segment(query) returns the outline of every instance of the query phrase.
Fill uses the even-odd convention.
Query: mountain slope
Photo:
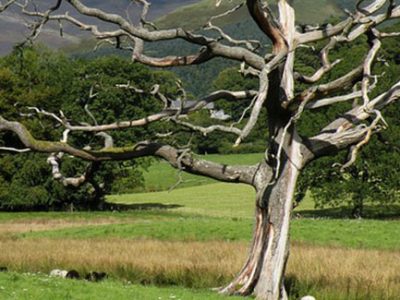
[[[157,24],[163,28],[171,28],[179,26],[190,29],[195,29],[205,25],[210,16],[216,15],[243,2],[242,0],[223,1],[221,7],[215,8],[215,0],[202,0],[190,5],[179,8],[173,12],[157,20]],[[338,4],[344,1],[338,0],[294,0],[293,4],[296,11],[297,19],[298,23],[306,23],[310,24],[317,23],[321,23],[332,17],[343,16],[343,11]],[[220,20],[218,25],[225,25],[235,23],[239,20],[248,19],[249,17],[245,6],[231,15]]]
[[[12,46],[24,40],[29,33],[25,25],[27,18],[20,15],[16,9],[0,14],[0,55],[3,55],[11,51]],[[57,48],[74,45],[78,46],[84,38],[83,33],[76,28],[66,25],[64,32],[64,38],[60,37],[57,24],[46,26],[46,29],[38,40],[52,47]],[[124,15],[129,11],[130,18],[137,21],[140,11],[140,7],[135,4],[130,0],[107,1],[99,0],[87,0],[83,1],[85,5],[96,7],[108,12],[117,13]],[[151,0],[152,3],[149,18],[154,19],[169,13],[182,6],[192,4],[199,0]],[[42,0],[35,2],[39,10],[43,10],[55,4],[53,0]],[[75,15],[74,10],[70,5],[63,2],[60,12],[70,11],[71,15]],[[90,18],[81,18],[86,21]],[[89,20],[93,23],[93,18]]]
[[[220,13],[242,2],[242,0],[223,1],[219,8],[215,7],[215,0],[152,0],[151,11],[150,9],[149,19],[157,19],[157,24],[163,28],[180,26],[191,29],[199,28],[206,23],[210,16]],[[340,16],[342,12],[338,5],[352,5],[344,0],[294,0],[294,5],[296,9],[299,23],[320,23],[333,16]],[[23,40],[28,34],[25,24],[26,19],[17,13],[17,11],[11,11],[0,16],[0,55],[7,53],[11,50],[13,45]],[[40,37],[40,41],[52,47],[59,48],[74,45],[74,49],[80,46],[81,41],[87,39],[82,32],[71,26],[65,25],[64,38],[60,38],[57,25],[53,24],[52,26],[48,26],[44,34]],[[140,8],[130,0],[109,1],[95,0],[84,0],[85,5],[96,7],[112,13],[118,13],[124,15],[128,12],[132,20],[137,20],[140,12]],[[240,10],[229,16],[224,18],[217,24],[221,25],[234,24],[249,18],[246,8],[242,7]],[[48,7],[53,4],[53,0],[43,0],[37,2],[39,9],[43,9]],[[70,11],[74,16],[74,9],[66,3],[61,7],[60,12]],[[83,20],[89,20],[89,18],[83,18]],[[89,21],[93,22],[93,18]]]

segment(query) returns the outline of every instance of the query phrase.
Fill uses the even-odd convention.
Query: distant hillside
[[[210,16],[220,13],[228,8],[233,7],[243,0],[223,1],[219,8],[215,8],[215,0],[152,0],[152,2],[149,18],[158,20],[156,22],[161,28],[181,26],[191,29],[200,27],[206,23]],[[294,0],[294,5],[297,11],[298,22],[303,23],[320,23],[333,16],[339,16],[343,14],[340,8],[344,6],[350,8],[355,4],[351,1],[343,0]],[[28,33],[25,24],[26,19],[17,13],[17,11],[11,11],[0,16],[0,55],[7,53],[11,50],[13,45],[24,39]],[[79,30],[71,26],[65,25],[64,38],[60,38],[56,23],[52,26],[48,26],[46,32],[40,37],[40,41],[54,48],[67,47],[75,49],[79,49],[83,40],[86,44],[87,37]],[[132,20],[137,20],[140,11],[139,7],[130,0],[107,1],[97,0],[86,0],[84,3],[89,6],[97,7],[106,11],[126,15],[127,8]],[[248,19],[248,14],[245,7],[230,16],[223,18],[219,25],[225,25],[238,23]],[[52,4],[53,0],[43,0],[36,2],[38,8],[43,9]],[[63,2],[60,12],[70,11],[74,16],[74,9],[69,6],[66,2]]]
[[[201,0],[194,4],[179,8],[173,12],[157,20],[157,25],[161,27],[175,27],[182,23],[185,28],[198,28],[207,21],[210,15],[219,13],[241,2],[241,0],[225,1],[222,8],[215,8],[215,0]],[[237,63],[220,59],[215,59],[210,62],[199,66],[172,69],[183,81],[187,90],[197,96],[203,95],[211,90],[213,81],[220,71]],[[295,5],[300,23],[320,23],[333,16],[336,17],[342,15],[342,10],[331,0],[295,0]],[[270,43],[265,36],[258,28],[256,24],[249,18],[245,7],[228,18],[224,18],[222,25],[225,32],[236,38],[259,39],[264,45]],[[158,56],[170,54],[185,55],[198,49],[194,46],[179,40],[147,45],[145,50],[149,55]],[[112,49],[104,49],[96,53],[90,52],[94,45],[87,41],[83,45],[69,49],[76,54],[74,55],[89,57],[105,54],[114,53],[122,54]],[[81,51],[85,48],[84,55]]]
[[[175,11],[159,19],[156,23],[163,28],[169,28],[179,26],[190,29],[195,29],[200,27],[206,23],[211,16],[220,14],[222,12],[234,7],[244,1],[240,0],[223,1],[221,6],[217,8],[215,6],[215,0],[202,0],[194,4],[179,8]],[[342,16],[343,14],[342,4],[343,0],[293,0],[296,11],[298,23],[321,23],[332,17]],[[237,21],[249,18],[246,7],[243,7],[231,15],[220,20],[218,25],[226,25],[239,22]]]
[[[215,0],[202,0],[195,4],[178,9],[172,13],[158,20],[157,24],[161,27],[175,27],[182,23],[184,27],[192,29],[200,28],[202,24],[206,23],[210,15],[215,15],[241,2],[241,0],[225,1],[225,6],[221,9],[215,9]],[[212,82],[223,69],[236,65],[238,63],[221,59],[215,59],[210,62],[198,66],[172,69],[183,81],[187,90],[197,96],[203,95],[212,90]],[[331,0],[295,0],[294,5],[296,9],[298,21],[300,23],[321,23],[332,17],[339,17],[343,15],[343,12],[335,2]],[[256,39],[261,41],[264,46],[270,42],[249,17],[245,6],[228,18],[224,18],[220,24],[225,32],[237,39]],[[148,53],[155,56],[159,56],[167,54],[174,54],[183,55],[196,51],[197,48],[181,41],[170,41],[155,45],[149,44],[146,49]]]
[[[24,40],[29,33],[25,25],[27,19],[19,14],[16,8],[0,15],[0,55],[3,55],[11,51],[12,46]],[[85,36],[81,31],[74,27],[66,25],[64,32],[64,38],[60,37],[57,24],[49,25],[40,37],[39,41],[54,48],[62,48],[68,46],[78,48],[83,39],[85,41]],[[83,2],[89,6],[100,8],[108,12],[119,13],[125,16],[128,8],[132,20],[136,20],[140,11],[139,7],[130,0],[107,1],[97,0],[87,0]],[[188,5],[199,1],[197,0],[151,0],[152,4],[150,12],[149,18],[156,19],[175,10],[183,5]],[[35,2],[38,9],[44,10],[54,4],[54,0],[42,0]],[[62,12],[69,11],[74,16],[74,9],[64,1],[60,11]],[[83,18],[85,21],[89,18]]]

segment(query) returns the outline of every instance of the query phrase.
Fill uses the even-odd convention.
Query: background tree
[[[386,130],[373,137],[360,154],[360,159],[347,169],[342,169],[338,162],[345,160],[345,153],[341,153],[337,156],[327,157],[315,161],[305,169],[299,183],[299,200],[305,196],[306,189],[311,191],[317,208],[331,207],[335,208],[339,207],[344,208],[350,207],[350,210],[338,211],[339,214],[358,218],[367,215],[371,217],[391,210],[391,205],[399,201],[398,193],[399,189],[398,176],[399,166],[399,142],[400,124],[398,119],[399,111],[398,106],[391,106],[385,110],[385,119],[389,126]],[[397,54],[400,44],[399,39],[385,39],[383,43],[383,48],[380,54],[380,59],[383,63],[374,65],[374,74],[380,74],[384,77],[375,88],[373,94],[378,95],[388,89],[396,82],[400,69],[397,59]],[[343,61],[341,68],[346,64],[345,68],[349,69],[356,66],[357,62],[361,61],[364,53],[368,47],[366,38],[360,38],[349,47],[338,47],[331,52],[333,57],[344,57],[349,50],[352,54],[352,60]],[[324,121],[321,117],[331,118],[341,113],[338,105],[321,111],[320,116],[310,116],[300,121],[300,130],[308,135],[315,133]],[[313,57],[309,51],[304,50],[298,54],[297,61],[298,69],[302,69],[306,72],[314,72],[318,67],[318,60]],[[334,69],[326,76],[325,82],[339,76],[340,69]],[[385,30],[393,32],[399,31],[399,24],[386,27]],[[366,204],[375,208],[364,213],[364,208]],[[318,44],[314,47],[321,49],[324,45]]]
[[[0,130],[10,134],[19,139],[26,149],[50,154],[49,161],[57,178],[65,183],[79,184],[88,180],[99,163],[115,160],[132,160],[139,157],[156,156],[165,159],[173,166],[184,171],[211,177],[223,181],[250,184],[256,189],[256,218],[253,240],[248,259],[240,273],[229,285],[221,289],[222,293],[247,295],[253,293],[260,299],[287,299],[284,283],[284,272],[289,253],[289,227],[294,193],[299,175],[311,161],[349,149],[349,159],[341,168],[346,169],[354,162],[361,147],[368,142],[373,134],[383,129],[386,125],[381,110],[398,100],[400,94],[398,81],[378,95],[373,94],[374,88],[381,78],[374,73],[372,67],[378,61],[383,38],[398,37],[398,33],[383,31],[380,25],[386,21],[400,17],[400,8],[391,1],[377,0],[366,3],[359,1],[354,12],[341,22],[329,26],[315,27],[305,30],[296,27],[295,11],[289,1],[282,0],[276,1],[277,9],[273,12],[265,1],[249,0],[245,2],[249,13],[262,32],[271,40],[272,47],[264,47],[258,42],[230,37],[215,28],[217,35],[185,30],[181,28],[159,30],[146,21],[149,4],[146,0],[137,0],[144,6],[140,23],[136,25],[119,15],[88,7],[79,0],[60,1],[45,11],[39,11],[28,2],[22,4],[17,1],[8,2],[22,8],[22,12],[34,19],[31,39],[35,38],[49,21],[67,22],[89,31],[100,41],[107,41],[119,48],[129,50],[134,61],[156,67],[164,67],[197,65],[218,57],[238,61],[242,64],[242,73],[258,79],[257,91],[217,91],[188,106],[172,107],[170,98],[160,97],[161,106],[154,105],[146,117],[131,116],[123,121],[110,117],[108,124],[87,124],[71,119],[79,119],[80,115],[67,115],[51,112],[36,110],[39,115],[48,117],[65,129],[61,141],[43,140],[33,137],[29,128],[14,118],[0,117]],[[150,139],[139,141],[134,138],[129,144],[119,145],[108,132],[150,125],[158,121],[171,121],[178,130],[181,126],[206,134],[221,131],[234,136],[236,146],[246,140],[259,121],[268,132],[269,139],[264,159],[258,164],[251,166],[228,166],[195,158],[187,148],[180,149],[163,143],[162,136],[172,137],[174,132],[162,130]],[[241,124],[233,123],[229,126],[217,124],[206,127],[191,123],[188,115],[219,99],[234,101],[251,100],[246,120]],[[163,57],[153,57],[145,52],[145,43],[179,39],[198,46],[198,51],[187,55],[170,55]],[[324,41],[325,45],[320,52],[320,68],[312,74],[298,72],[294,63],[298,48],[312,46],[319,41]],[[320,108],[338,105],[341,112],[331,119],[318,119],[321,126],[314,135],[302,134],[299,122],[312,115],[317,115]],[[76,178],[67,178],[59,172],[59,162],[63,154],[68,154],[87,161],[88,167],[82,175]],[[331,61],[330,51],[337,47],[342,47],[365,36],[366,46],[361,60],[356,60],[350,55]],[[74,135],[98,133],[104,139],[101,144],[88,148],[74,143]],[[121,83],[118,87],[135,91],[132,81],[128,84]],[[337,70],[336,77],[324,82],[325,76],[333,70]],[[106,29],[101,29],[96,21],[114,25]],[[180,87],[179,98],[186,100],[185,92]],[[241,5],[218,17],[222,17],[239,9]],[[267,112],[267,119],[261,119],[263,107]],[[74,14],[65,14],[65,8],[74,10]],[[348,103],[355,99],[362,99],[353,105]],[[342,64],[347,59],[352,63]]]
[[[88,122],[106,122],[110,118],[124,118],[128,115],[146,116],[146,108],[160,104],[157,100],[148,96],[142,97],[135,93],[115,87],[116,83],[130,80],[143,88],[151,89],[155,82],[162,83],[166,93],[171,93],[176,89],[173,75],[166,72],[156,72],[140,65],[127,64],[125,59],[116,57],[99,58],[92,60],[80,59],[76,60],[43,48],[20,49],[0,61],[0,84],[2,88],[0,96],[0,108],[4,117],[21,118],[37,137],[44,139],[58,139],[63,131],[59,126],[55,126],[46,118],[32,118],[33,110],[28,108],[39,107],[44,110],[53,111],[62,111],[66,114],[82,115],[81,122]],[[65,186],[51,178],[51,170],[46,162],[46,155],[38,153],[24,153],[20,155],[1,155],[0,160],[0,175],[2,183],[2,192],[0,198],[0,208],[6,210],[54,210],[70,208],[79,209],[98,209],[104,206],[104,195],[110,192],[119,193],[135,190],[143,184],[142,169],[149,164],[144,160],[104,164],[98,168],[91,182],[79,187]],[[86,165],[80,160],[64,157],[61,167],[64,175],[71,176],[84,171]],[[119,142],[130,140],[133,136],[144,137],[155,129],[147,128],[116,133]],[[82,147],[89,146],[99,138],[86,135],[78,135],[73,138],[74,143]],[[2,140],[8,144],[18,146],[20,142],[13,136],[7,133],[2,136]]]

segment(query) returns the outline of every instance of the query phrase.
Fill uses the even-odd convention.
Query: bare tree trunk
[[[363,217],[364,211],[364,204],[363,195],[354,195],[353,198],[353,208],[351,212],[351,217],[355,218],[356,219],[360,219]]]
[[[286,292],[284,286],[284,275],[289,253],[289,225],[296,183],[302,165],[301,144],[293,128],[292,133],[286,132],[287,136],[284,149],[280,163],[279,173],[274,175],[270,179],[258,193],[256,212],[256,221],[252,243],[248,259],[238,276],[226,287],[220,292],[233,295],[249,295],[254,293],[259,300],[270,300],[287,299]]]
[[[285,289],[283,284],[286,265],[289,254],[289,227],[291,212],[293,205],[293,197],[301,163],[300,162],[300,154],[298,146],[294,140],[289,150],[289,156],[285,161],[281,174],[274,185],[267,188],[265,199],[268,217],[268,234],[266,238],[264,252],[260,262],[262,266],[260,274],[255,287],[254,292],[258,299],[268,300],[287,299]]]
[[[252,243],[247,261],[237,277],[228,286],[221,290],[222,293],[234,295],[248,295],[252,293],[257,283],[260,273],[262,267],[261,262],[268,238],[269,230],[268,216],[266,208],[262,208],[257,205],[256,212],[256,221]]]

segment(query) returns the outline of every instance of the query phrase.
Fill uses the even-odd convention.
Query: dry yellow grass
[[[0,243],[0,264],[8,267],[14,271],[41,271],[46,272],[55,268],[72,268],[85,272],[92,270],[104,271],[117,277],[141,282],[164,283],[204,286],[208,286],[215,282],[221,283],[236,273],[242,262],[246,249],[246,245],[239,243],[209,242],[170,242],[147,240],[124,240],[120,239],[78,240],[26,239],[2,239]]]
[[[88,220],[82,219],[75,220],[61,219],[37,219],[21,221],[16,220],[0,223],[0,237],[5,236],[10,234],[14,234],[26,232],[32,232],[54,230],[60,229],[77,227],[95,225],[101,225],[114,224],[121,223],[121,220],[116,218],[99,218],[97,219],[92,219]]]
[[[241,242],[170,242],[147,240],[124,240],[120,239],[98,240],[4,239],[0,243],[0,265],[8,266],[13,271],[39,271],[46,272],[54,268],[75,268],[81,271],[96,270],[105,271],[117,277],[142,282],[180,284],[191,286],[210,286],[223,283],[233,277],[239,270],[245,258],[247,245]],[[300,279],[303,284],[320,289],[361,293],[371,293],[381,295],[383,300],[400,294],[400,252],[348,249],[294,244],[288,268],[288,277]]]
[[[288,268],[289,274],[301,280],[303,284],[319,286],[323,287],[331,291],[347,291],[357,293],[381,295],[378,299],[399,299],[400,291],[400,251],[367,250],[327,247],[319,247],[299,244],[293,247]]]

